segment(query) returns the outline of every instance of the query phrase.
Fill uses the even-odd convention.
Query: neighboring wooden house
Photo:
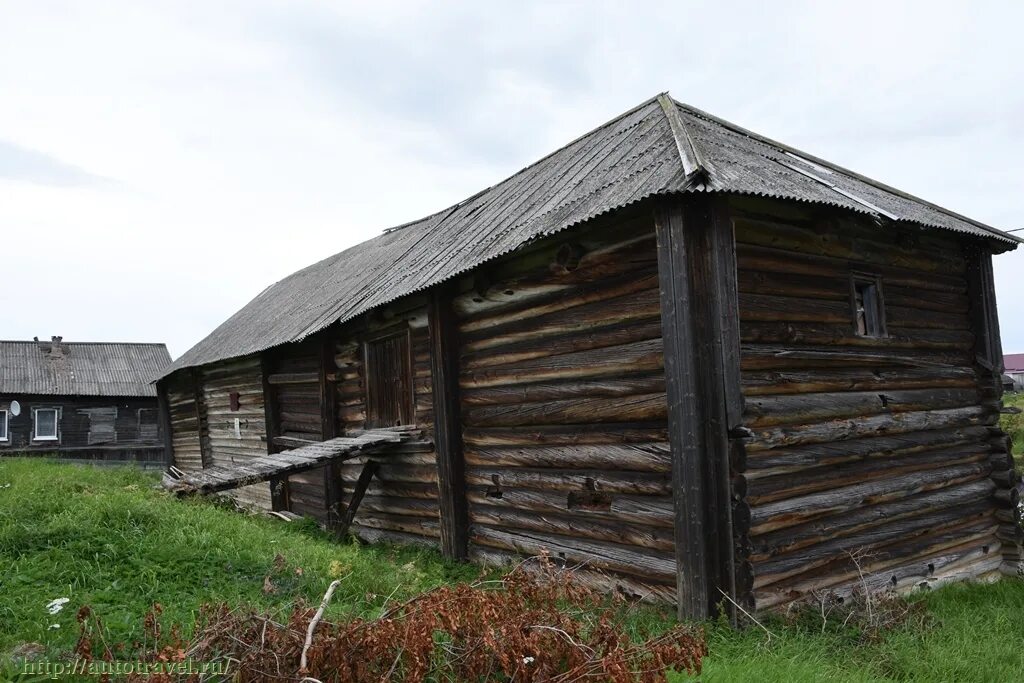
[[[642,104],[476,196],[319,262],[271,286],[170,366],[158,384],[169,406],[174,463],[183,470],[256,464],[269,453],[383,425],[415,425],[425,437],[382,456],[350,528],[362,539],[426,543],[455,558],[497,563],[542,551],[581,568],[579,579],[655,600],[677,601],[681,616],[704,616],[727,595],[751,609],[775,608],[828,591],[849,592],[865,575],[870,586],[903,588],[1014,571],[1019,558],[1015,473],[999,423],[1001,358],[990,255],[1016,248],[1017,238],[733,125],[662,95]],[[351,500],[366,457],[250,487],[237,494],[246,501],[335,521]]]
[[[1013,384],[1010,390],[1015,391],[1024,391],[1024,353],[1020,354],[1007,354],[1003,356],[1004,371]]]
[[[164,466],[166,462],[154,379],[170,364],[170,357],[164,344],[98,343],[69,343],[56,336],[49,341],[0,341],[0,455],[53,454],[69,458],[112,461],[127,461]]]

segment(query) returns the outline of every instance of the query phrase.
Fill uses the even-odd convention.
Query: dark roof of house
[[[270,286],[171,365],[165,372],[246,355],[304,338],[331,325],[459,275],[527,243],[652,196],[691,192],[719,192],[785,199],[838,207],[892,221],[948,230],[997,241],[1009,249],[1022,240],[998,230],[753,133],[663,95],[648,100],[499,183],[451,207],[420,220],[392,228],[374,238],[310,266]]]
[[[64,342],[57,336],[50,341],[0,341],[0,394],[15,397],[20,394],[83,396],[147,397],[157,395],[153,381],[169,366],[171,360],[165,344],[135,343],[94,343]]]
[[[1003,359],[1005,372],[1024,372],[1024,353],[1018,354],[1004,354]]]

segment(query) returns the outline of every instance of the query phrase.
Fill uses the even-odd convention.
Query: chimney
[[[52,358],[62,358],[64,355],[64,350],[62,344],[62,336],[52,336],[50,348],[49,351]]]

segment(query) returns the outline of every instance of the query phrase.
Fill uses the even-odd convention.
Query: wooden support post
[[[354,519],[361,501],[365,494],[370,482],[377,471],[378,465],[377,461],[369,460],[364,465],[357,481],[350,501],[342,516],[337,529],[338,534],[344,535],[347,531]]]
[[[433,288],[428,311],[434,417],[434,441],[438,474],[441,544],[443,554],[451,559],[466,560],[468,551],[468,517],[466,497],[458,374],[458,355],[457,324],[452,307],[453,289],[449,287]]]
[[[194,367],[189,371],[194,393],[194,408],[197,425],[197,434],[199,442],[201,461],[202,468],[206,468],[210,463],[210,456],[206,431],[205,408],[205,402],[203,397],[202,380],[200,368]]]
[[[729,468],[729,427],[738,423],[743,410],[739,389],[739,348],[736,315],[735,259],[731,225],[724,206],[711,196],[694,195],[667,201],[655,210],[670,442],[672,450],[678,604],[679,619],[704,619],[724,600],[722,591],[732,599],[736,591]]]
[[[158,406],[158,428],[160,431],[160,437],[164,450],[164,457],[165,463],[168,468],[174,465],[173,437],[171,425],[170,413],[167,389],[168,378],[164,378],[156,383]]]
[[[319,384],[319,399],[321,415],[320,435],[322,440],[326,441],[337,437],[336,384],[335,344],[333,338],[328,334],[321,340],[320,351]],[[339,529],[339,533],[344,533],[347,525],[343,523],[342,506],[342,476],[340,463],[333,462],[324,467],[324,490],[327,526]]]

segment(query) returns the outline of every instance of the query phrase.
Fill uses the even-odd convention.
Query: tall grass
[[[1015,457],[1019,465],[1024,463],[1024,392],[1005,394],[1003,400],[1004,406],[1020,408],[1022,412],[1018,414],[1006,414],[1001,417],[1001,427],[1013,440]]]

